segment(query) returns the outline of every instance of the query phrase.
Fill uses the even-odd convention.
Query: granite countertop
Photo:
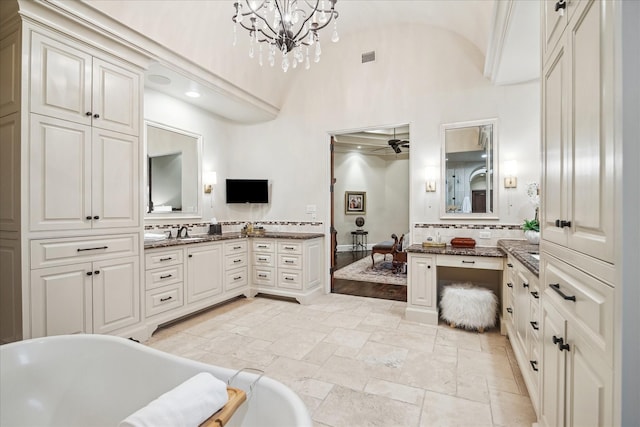
[[[445,247],[424,247],[420,244],[415,244],[410,246],[406,250],[407,252],[433,254],[448,255],[475,256],[486,257],[498,257],[502,258],[505,257],[505,252],[496,247],[486,247],[464,248],[455,248],[449,245]]]
[[[321,233],[310,233],[288,232],[267,232],[263,234],[250,234],[248,235],[237,232],[225,233],[221,235],[195,234],[186,239],[180,239],[174,238],[158,240],[144,240],[144,249],[150,249],[170,247],[174,246],[201,243],[238,239],[243,239],[248,237],[269,238],[278,238],[285,239],[304,240],[316,238],[325,236]]]
[[[498,242],[498,247],[502,249],[507,253],[511,255],[524,265],[526,268],[538,277],[539,275],[539,261],[532,256],[534,254],[539,254],[539,244],[532,244],[525,240],[507,239],[500,239]]]

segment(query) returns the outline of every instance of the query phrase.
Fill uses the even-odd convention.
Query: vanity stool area
[[[453,248],[448,246],[444,248],[431,247],[425,248],[420,245],[413,245],[408,248],[408,300],[405,314],[407,319],[437,326],[439,319],[439,305],[444,287],[451,283],[470,282],[480,289],[485,288],[491,290],[498,299],[499,326],[501,334],[508,336],[536,412],[539,413],[540,359],[541,338],[540,333],[540,290],[538,276],[538,259],[539,247],[524,240],[506,239],[498,241],[498,247],[479,247],[467,249]]]

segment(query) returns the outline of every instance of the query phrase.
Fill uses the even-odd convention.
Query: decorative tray
[[[442,242],[441,243],[429,241],[422,242],[422,248],[436,247],[440,247],[441,248],[446,247],[446,243]]]

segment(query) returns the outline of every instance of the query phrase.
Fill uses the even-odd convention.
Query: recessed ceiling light
[[[167,77],[160,75],[155,74],[147,76],[147,78],[150,82],[163,85],[167,85],[171,83],[171,80]]]
[[[192,98],[198,98],[200,97],[200,93],[193,91],[187,91],[189,92],[185,92],[185,95]]]
[[[360,149],[363,147],[359,145],[358,144],[357,148]]]

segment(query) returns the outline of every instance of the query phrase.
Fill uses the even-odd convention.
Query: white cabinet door
[[[545,427],[564,426],[565,409],[565,350],[560,350],[558,345],[561,338],[565,344],[567,339],[566,322],[562,315],[549,303],[544,300],[541,305],[542,341],[541,382],[540,387],[541,397],[540,402],[539,421]]]
[[[92,136],[92,161],[91,202],[92,206],[91,211],[93,218],[91,222],[94,228],[129,227],[138,225],[139,219],[139,187],[138,183],[139,159],[139,146],[137,137],[94,128]]]
[[[43,116],[32,114],[31,118],[29,148],[30,178],[29,182],[30,218],[30,227],[32,231],[72,229],[90,229],[92,225],[91,200],[91,128],[84,125]]]
[[[520,348],[524,349],[528,348],[526,337],[527,331],[530,327],[529,323],[530,319],[530,299],[528,291],[530,286],[529,279],[522,269],[525,267],[520,267],[516,272],[516,282],[513,289],[515,304],[513,315],[515,322],[515,327],[517,338],[519,342]],[[524,354],[528,357],[526,350]]]
[[[106,129],[133,135],[139,135],[139,124],[140,74],[94,57],[93,62],[93,91],[92,108],[93,116],[92,125],[99,128]]]
[[[606,361],[599,356],[599,352],[588,345],[588,339],[578,330],[569,323],[567,327],[567,335],[570,339],[567,355],[567,365],[566,372],[567,376],[566,411],[566,426],[571,427],[608,426],[613,425],[613,394],[612,373]]]
[[[74,42],[70,40],[57,41],[33,31],[31,51],[31,95],[30,100],[31,112],[58,118],[109,130],[135,135],[139,135],[140,103],[140,73],[92,56],[91,54],[76,47]]]
[[[191,248],[187,250],[187,304],[220,294],[223,289],[223,248],[222,244],[215,244]]]
[[[408,298],[411,305],[423,307],[432,310],[437,314],[437,294],[436,271],[436,262],[434,256],[419,255],[409,255],[409,280],[410,286],[408,290]]]
[[[612,31],[607,32],[607,19],[614,15],[611,2],[583,1],[576,10],[567,39],[571,44],[571,60],[572,92],[569,98],[571,115],[570,145],[572,146],[571,183],[572,208],[569,218],[571,222],[568,244],[571,248],[607,262],[614,262],[614,218],[616,213],[614,206],[614,152],[613,115],[606,113],[613,110],[613,53],[614,49]]]
[[[93,332],[103,334],[137,323],[140,319],[140,292],[139,257],[130,257],[128,258],[93,262]]]
[[[569,194],[568,175],[568,161],[569,155],[567,119],[568,75],[567,47],[565,43],[561,43],[553,53],[552,57],[543,69],[542,82],[543,99],[542,112],[542,122],[543,144],[542,169],[541,231],[542,239],[563,245],[567,244],[567,232],[564,227],[559,227],[556,221],[563,219],[567,220],[571,199]]]
[[[33,31],[32,36],[31,55],[30,104],[31,112],[63,119],[83,124],[90,125],[92,120],[91,84],[92,78],[92,56],[85,52],[37,33]]]
[[[87,273],[92,273],[92,263],[83,263],[66,266],[32,270],[31,275],[31,337],[35,338],[53,335],[83,333],[89,333],[93,332],[92,319],[92,276]]]

